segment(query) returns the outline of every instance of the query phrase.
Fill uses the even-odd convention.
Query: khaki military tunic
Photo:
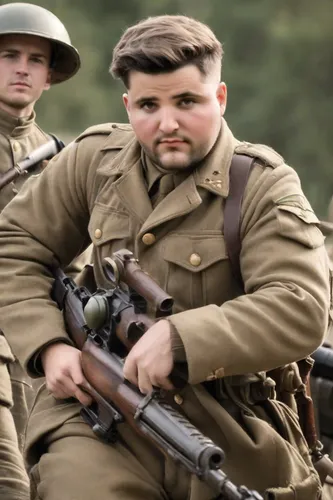
[[[226,458],[223,469],[233,482],[259,490],[267,499],[321,499],[321,484],[311,462],[308,449],[293,411],[274,398],[274,391],[263,401],[256,399],[251,384],[265,382],[265,372],[306,356],[320,346],[327,327],[329,302],[328,263],[317,218],[303,194],[297,174],[270,148],[237,142],[223,120],[221,136],[204,162],[153,209],[142,170],[141,149],[129,126],[107,124],[89,130],[51,162],[36,182],[17,196],[0,218],[0,279],[4,284],[0,302],[4,327],[14,351],[32,376],[41,370],[37,354],[48,343],[60,340],[69,341],[60,311],[50,299],[51,268],[55,263],[68,264],[82,246],[94,242],[93,257],[97,285],[107,286],[102,270],[102,259],[122,247],[132,250],[144,269],[175,299],[175,308],[170,320],[177,330],[183,343],[188,365],[189,383],[174,399],[194,424],[225,450]],[[80,405],[73,400],[57,401],[41,388],[32,412],[27,432],[27,458],[34,484],[33,499],[89,500],[97,495],[100,500],[137,499],[210,500],[214,494],[204,483],[189,475],[132,431],[126,423],[119,426],[120,439],[115,445],[105,445],[97,439],[79,415]],[[251,173],[242,205],[241,230],[242,249],[240,260],[246,295],[238,296],[223,234],[224,203],[229,191],[229,167],[234,151],[261,158]],[[219,403],[205,388],[219,377],[228,391]],[[278,428],[286,430],[283,438]]]
[[[28,156],[31,151],[50,140],[50,137],[41,130],[35,122],[35,116],[34,112],[29,118],[17,118],[10,115],[4,111],[0,109],[0,174],[4,173],[19,161]],[[23,451],[24,439],[26,423],[29,411],[32,405],[34,395],[31,380],[24,372],[17,359],[14,363],[10,364],[10,373],[12,385],[13,399],[14,403],[12,411],[17,432],[20,450]],[[27,174],[22,175],[6,186],[0,192],[0,210],[2,210],[16,195],[22,187],[27,178],[34,174],[40,173],[41,169],[40,165]]]
[[[33,394],[30,378],[26,375],[17,359],[15,360],[3,336],[0,337],[1,380],[2,386],[1,391],[0,422],[1,436],[0,441],[1,451],[0,474],[0,494],[5,498],[28,498],[29,494],[28,479],[24,468],[23,459],[20,453],[23,449],[24,436],[28,412],[32,404]],[[33,114],[29,119],[18,119],[0,110],[0,175],[5,172],[34,149],[49,139],[38,127],[35,123]],[[1,189],[0,195],[0,211],[15,197],[27,176],[23,176]],[[9,363],[11,386],[9,380],[8,370],[4,362]]]
[[[28,118],[15,118],[4,111],[0,109],[0,149],[1,155],[0,174],[5,172],[18,162],[29,155],[32,151],[52,139],[48,134],[44,133],[35,122],[35,112]],[[12,385],[13,399],[14,403],[12,411],[17,432],[20,450],[23,452],[26,423],[33,401],[35,394],[35,390],[41,383],[31,381],[16,358],[15,362],[9,365]],[[42,164],[38,164],[35,168],[31,169],[26,173],[18,177],[12,182],[0,191],[0,211],[12,200],[21,189],[27,180],[41,173],[42,169]],[[89,261],[90,257],[89,249],[85,254],[76,259],[67,269],[67,272],[74,277],[81,271],[85,263]]]

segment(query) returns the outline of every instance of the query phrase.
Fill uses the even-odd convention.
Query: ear
[[[130,116],[130,109],[129,98],[127,93],[124,93],[122,97],[123,98],[123,102],[127,112],[128,116]]]
[[[221,112],[221,116],[223,116],[225,112],[227,103],[227,88],[225,83],[224,82],[220,82],[217,89],[216,94],[217,99],[219,103]]]
[[[49,89],[51,85],[52,74],[52,70],[51,68],[48,72],[45,84],[44,85],[44,90],[48,90]]]

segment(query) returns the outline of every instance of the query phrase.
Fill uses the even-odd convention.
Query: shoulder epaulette
[[[126,131],[131,132],[132,128],[130,124],[107,123],[95,125],[88,128],[75,139],[75,143],[79,141],[86,137],[94,135],[103,135],[108,136],[116,131]]]
[[[243,154],[247,155],[251,157],[258,158],[264,162],[265,164],[275,168],[283,164],[284,164],[284,158],[280,155],[274,150],[268,146],[260,144],[253,144],[246,142],[242,142],[236,146],[235,151],[236,154]]]

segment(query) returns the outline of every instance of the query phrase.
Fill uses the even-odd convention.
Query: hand
[[[55,398],[64,399],[74,397],[79,400],[81,404],[87,406],[91,404],[92,400],[91,396],[79,388],[79,385],[89,387],[89,383],[85,378],[82,371],[81,362],[81,351],[69,345],[60,342],[52,344],[45,348],[41,355],[42,363],[46,379],[46,386]]]
[[[173,386],[168,378],[173,368],[173,357],[171,347],[171,328],[168,320],[160,320],[150,328],[145,333],[132,348],[127,357],[123,369],[124,377],[132,383],[138,386],[141,393],[148,394],[152,392],[153,386],[162,388],[168,390],[173,390]]]
[[[44,170],[48,164],[49,162],[49,160],[42,160],[41,164],[40,165],[41,170]]]

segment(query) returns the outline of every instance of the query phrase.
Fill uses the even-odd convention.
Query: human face
[[[43,91],[49,89],[51,78],[50,62],[51,56],[51,45],[49,41],[36,36],[26,35],[5,35],[0,37],[0,108],[17,117],[29,116],[33,110],[35,102],[39,99]]]
[[[130,73],[128,94],[124,94],[123,99],[129,119],[138,140],[149,157],[158,165],[167,170],[173,170],[186,169],[192,167],[202,160],[209,152],[217,139],[221,126],[221,117],[225,113],[227,93],[226,85],[219,82],[215,71],[205,77],[197,67],[191,64],[171,72],[160,74],[150,74],[134,71]]]

